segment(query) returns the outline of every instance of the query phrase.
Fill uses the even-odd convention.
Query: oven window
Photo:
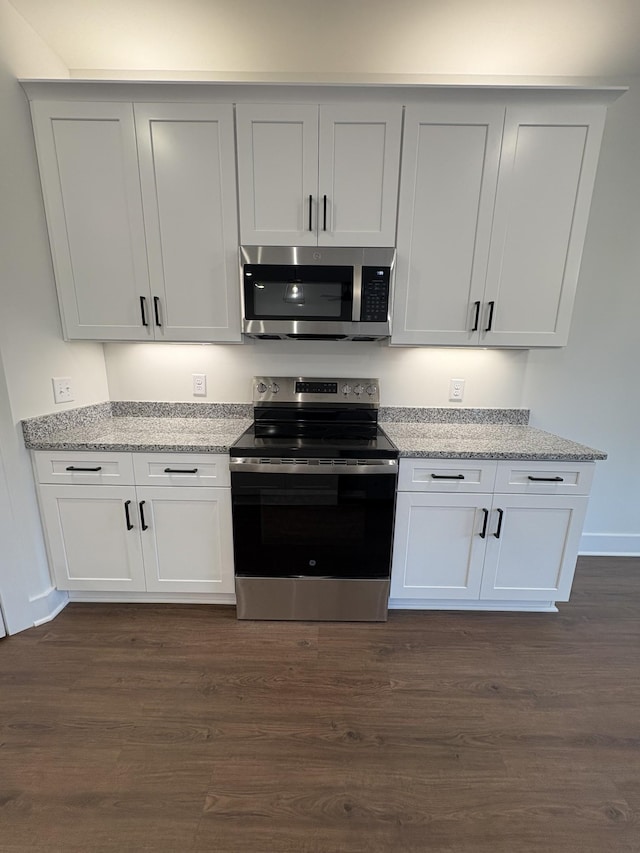
[[[395,477],[387,475],[316,475],[234,474],[232,480],[235,565],[237,575],[270,577],[303,576],[350,578],[389,577],[395,485]]]

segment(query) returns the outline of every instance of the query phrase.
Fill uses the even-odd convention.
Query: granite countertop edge
[[[45,451],[225,453],[251,423],[252,407],[248,404],[232,404],[107,402],[24,420],[22,424],[25,444],[28,449]],[[399,451],[400,457],[444,459],[480,459],[538,461],[593,461],[607,459],[607,453],[528,426],[529,411],[525,409],[477,409],[384,407],[380,411],[380,424]]]

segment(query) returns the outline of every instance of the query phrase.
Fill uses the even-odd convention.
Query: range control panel
[[[327,404],[354,403],[379,405],[379,383],[377,379],[367,378],[345,378],[341,379],[290,377],[253,377],[253,402],[257,404],[264,403],[323,403]]]

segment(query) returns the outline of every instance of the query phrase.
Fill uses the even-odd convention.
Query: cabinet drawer
[[[400,462],[398,485],[398,491],[457,492],[493,492],[497,462],[489,460],[461,460],[402,458]]]
[[[36,451],[33,455],[37,479],[41,483],[61,483],[91,485],[134,485],[134,476],[131,453],[124,452],[68,451]]]
[[[510,462],[503,461],[498,464],[495,486],[495,493],[562,494],[580,494],[585,495],[589,494],[596,464],[589,462]]]
[[[136,485],[198,486],[225,487],[230,486],[229,457],[225,454],[144,453],[143,453],[138,453],[133,455]]]

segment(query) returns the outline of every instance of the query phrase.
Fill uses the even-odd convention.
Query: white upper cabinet
[[[477,343],[489,248],[505,107],[464,105],[409,106],[406,111],[401,190],[398,223],[398,245],[392,343],[461,345]]]
[[[239,320],[240,316],[237,251],[237,216],[233,130],[233,111],[231,105],[173,104],[135,104],[135,115],[152,300],[155,339],[171,341],[239,340]]]
[[[493,304],[493,317],[487,316],[481,330],[481,343],[499,346],[561,346],[567,343],[605,116],[605,107],[549,105],[507,108],[485,294],[489,313]]]
[[[537,103],[518,107],[458,105],[438,105],[407,108],[398,228],[398,250],[392,343],[407,344],[506,346],[559,346],[566,345],[605,116],[605,107]]]
[[[248,245],[395,246],[395,239],[402,110],[401,105],[269,105],[239,104],[236,109],[241,243]]]
[[[152,338],[151,327],[143,328],[141,322],[142,298],[149,300],[149,285],[133,111],[130,103],[45,101],[32,103],[33,122],[52,254],[65,337],[72,339],[136,340]]]
[[[32,108],[42,186],[65,337],[72,339],[123,340],[212,341],[240,340],[240,316],[237,277],[237,221],[234,172],[233,117],[231,105],[135,104],[128,103],[35,101]]]

